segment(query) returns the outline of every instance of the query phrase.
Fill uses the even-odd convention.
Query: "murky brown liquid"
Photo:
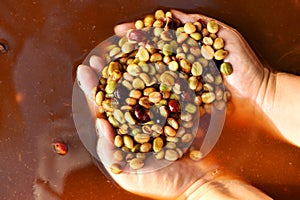
[[[211,1],[181,0],[148,1],[144,0],[125,1],[115,0],[104,1],[88,0],[24,1],[0,0],[0,42],[7,45],[8,51],[0,54],[0,193],[1,199],[139,199],[142,198],[128,193],[110,182],[93,163],[91,158],[80,141],[75,128],[72,116],[72,89],[76,67],[96,44],[112,35],[114,25],[123,22],[132,21],[159,8],[174,8],[189,12],[198,12],[218,19],[239,30],[250,44],[270,66],[274,69],[300,74],[300,4],[299,0],[277,1],[267,0],[245,1],[209,0]],[[244,116],[243,111],[234,111],[227,120],[221,137],[214,151],[224,152],[219,156],[222,163],[230,166],[232,171],[240,175],[257,187],[276,199],[294,199],[300,195],[300,150],[272,138],[269,133],[273,131],[272,127],[267,127],[259,120],[252,119],[250,113],[256,110],[245,103],[245,110],[248,114]],[[52,141],[64,141],[69,147],[69,153],[63,157],[52,152],[51,145]]]

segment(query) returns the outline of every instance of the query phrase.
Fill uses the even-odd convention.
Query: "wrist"
[[[277,74],[269,69],[268,68],[264,68],[263,71],[263,78],[261,82],[260,87],[257,94],[255,98],[255,102],[262,110],[262,111],[268,115],[268,113],[272,112],[274,105],[275,102],[274,102],[276,90]]]
[[[218,175],[220,176],[211,177],[211,180],[204,181],[203,179],[197,181],[191,185],[181,197],[176,200],[184,200],[182,199],[191,200],[212,199],[219,200],[217,199],[223,200],[228,199],[249,199],[253,200],[272,199],[261,191],[245,182],[236,177],[229,175]]]

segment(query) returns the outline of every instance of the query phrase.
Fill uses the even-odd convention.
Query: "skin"
[[[293,110],[297,109],[300,111],[298,106],[283,109],[279,112],[276,108],[282,108],[288,101],[290,105],[295,105],[300,98],[299,93],[292,99],[287,99],[285,95],[289,94],[286,90],[286,85],[291,86],[291,90],[296,91],[300,84],[300,80],[297,76],[281,73],[270,72],[272,71],[260,61],[244,39],[236,30],[222,23],[217,21],[219,28],[218,36],[224,39],[225,43],[225,48],[229,53],[225,60],[233,65],[233,73],[229,76],[223,77],[225,85],[232,95],[231,101],[235,108],[239,108],[239,99],[243,99],[257,105],[270,119],[278,130],[278,137],[298,146],[300,146],[299,136],[296,131],[295,123],[299,123],[297,116]],[[184,157],[168,166],[159,170],[153,172],[142,174],[112,174],[108,168],[107,171],[111,176],[122,188],[133,193],[152,198],[167,199],[242,199],[269,199],[269,197],[260,191],[226,171],[226,166],[220,166],[216,158],[217,152],[215,152],[196,162]],[[92,101],[93,89],[97,84],[98,79],[96,73],[103,69],[103,63],[100,58],[93,55],[90,59],[90,66],[80,65],[77,71],[77,77],[81,87],[85,93],[88,101]],[[100,136],[112,141],[114,137],[114,130],[105,119],[96,119],[96,126]],[[212,19],[199,14],[186,14],[178,11],[172,10],[173,16],[179,19],[184,23],[198,21],[207,22]],[[115,34],[124,36],[129,28],[134,28],[133,23],[126,23],[115,26]],[[282,118],[289,117],[290,122],[283,123]],[[112,152],[107,151],[107,154],[109,158]],[[110,149],[112,144],[108,142],[109,147],[105,149]]]

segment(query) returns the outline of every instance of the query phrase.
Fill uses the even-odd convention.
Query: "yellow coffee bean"
[[[149,60],[150,56],[148,50],[145,48],[144,47],[140,47],[138,50],[137,55],[136,55],[140,61],[145,61],[145,62]]]
[[[161,93],[159,92],[153,92],[149,94],[149,101],[153,103],[158,103],[161,99]]]
[[[232,74],[233,70],[233,69],[230,63],[227,62],[223,62],[220,67],[220,71],[223,75],[227,76],[231,74]]]
[[[194,62],[192,65],[191,72],[193,76],[198,76],[202,75],[203,69],[203,68],[200,62]]]
[[[184,30],[187,34],[191,34],[194,33],[196,31],[196,27],[193,23],[189,22],[188,22],[187,23],[186,22],[184,26]]]
[[[123,142],[126,147],[130,149],[133,148],[134,143],[132,138],[128,135],[124,135],[123,138]]]
[[[199,150],[192,150],[191,152],[190,150],[189,156],[192,160],[197,161],[201,159],[202,157],[203,159],[203,155],[201,151]]]
[[[113,163],[110,167],[111,172],[115,174],[119,174],[122,173],[123,170],[122,169],[120,165],[116,163]]]
[[[122,147],[123,145],[123,139],[120,135],[116,135],[116,137],[114,139],[114,145],[117,147]]]
[[[130,160],[129,164],[131,168],[137,170],[137,169],[141,169],[144,165],[144,163],[143,159],[139,158],[132,158],[134,159]]]
[[[201,48],[201,53],[204,58],[208,60],[214,59],[213,58],[215,53],[212,47],[207,45],[203,45]]]
[[[218,50],[224,48],[224,40],[222,38],[218,37],[214,40],[214,41],[213,45],[214,49]]]
[[[217,25],[216,21],[212,20],[208,22],[207,25],[207,29],[209,33],[217,33],[219,29],[218,24]]]
[[[137,20],[135,23],[136,30],[137,29],[142,29],[144,26],[144,22],[141,20]]]
[[[206,104],[212,103],[215,99],[215,94],[212,92],[206,92],[202,94],[201,97],[202,101]]]
[[[152,147],[153,146],[149,143],[143,143],[142,145],[141,143],[140,150],[141,152],[146,153],[150,151]]]
[[[155,19],[161,19],[165,17],[165,14],[163,10],[156,10],[154,15],[155,17]]]
[[[165,152],[165,157],[164,158],[169,161],[174,161],[178,159],[179,157],[179,156],[176,150],[171,149],[167,149]]]
[[[222,60],[228,55],[228,51],[221,49],[220,49],[216,51],[214,55],[214,58],[217,60]]]
[[[176,136],[176,131],[171,127],[166,125],[165,127],[164,125],[164,133],[169,136]]]

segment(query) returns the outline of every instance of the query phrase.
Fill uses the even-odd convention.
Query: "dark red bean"
[[[132,41],[135,41],[139,43],[139,42],[143,42],[147,40],[147,36],[145,32],[141,30],[135,30],[137,29],[130,31],[128,34],[128,39]]]
[[[171,113],[175,113],[180,112],[180,106],[178,102],[179,101],[177,101],[173,99],[171,99],[168,103],[168,107]]]
[[[66,155],[68,151],[67,145],[61,142],[53,142],[52,145],[53,151],[58,154],[61,155]]]
[[[143,107],[139,105],[135,107],[134,110],[134,115],[138,121],[138,122],[142,123],[146,123],[146,122],[150,121],[150,118],[147,112],[147,110]]]

